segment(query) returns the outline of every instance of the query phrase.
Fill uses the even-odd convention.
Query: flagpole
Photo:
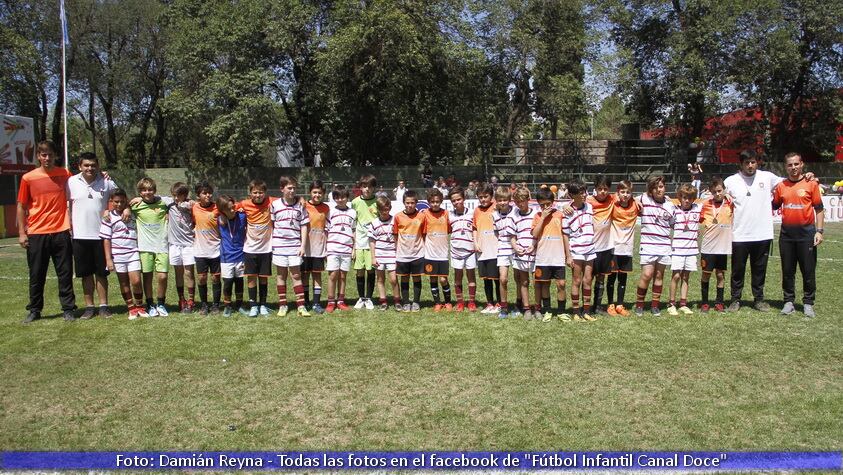
[[[67,35],[67,24],[64,0],[60,0],[60,11],[62,23],[62,84],[63,126],[64,160],[65,168],[69,169],[70,167],[68,156],[67,116],[66,87],[66,47],[65,42]]]

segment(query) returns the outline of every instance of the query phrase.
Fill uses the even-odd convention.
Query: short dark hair
[[[570,195],[577,195],[586,192],[586,186],[581,182],[577,181],[573,181],[567,184],[567,189]]]
[[[617,186],[617,190],[626,189],[632,192],[633,188],[632,182],[631,181],[627,179],[623,179],[618,182]]]
[[[611,178],[609,176],[600,174],[596,179],[594,183],[595,188],[602,187],[611,188],[612,184]]]
[[[647,183],[647,193],[652,193],[657,187],[659,183],[666,184],[664,176],[660,175],[655,175],[648,178]]]
[[[758,159],[758,154],[755,150],[751,149],[746,149],[741,152],[739,156],[740,160],[741,163],[749,159]]]
[[[174,183],[171,187],[171,195],[176,196],[189,194],[189,187],[183,182],[179,182]]]
[[[309,187],[309,191],[311,191],[315,189],[320,189],[324,192],[326,189],[324,183],[320,180],[317,179],[312,181]]]
[[[371,174],[367,174],[361,176],[358,182],[358,186],[362,186],[366,185],[373,188],[377,186],[377,182],[376,178],[372,175]]]
[[[349,192],[348,188],[344,185],[339,184],[334,186],[332,193],[333,200],[336,200],[342,198],[349,199]]]
[[[250,193],[253,189],[259,189],[265,192],[267,191],[267,185],[265,181],[261,179],[253,179],[249,184],[248,189]]]
[[[298,184],[296,179],[294,177],[288,176],[280,176],[279,179],[279,185],[281,188],[285,187],[289,184],[292,184],[294,187]]]
[[[454,195],[460,195],[460,197],[464,198],[464,191],[462,187],[457,185],[458,186],[454,186],[449,192],[448,195],[451,200],[453,196]]]
[[[80,165],[83,160],[93,161],[99,164],[97,156],[92,152],[88,151],[80,153],[79,161]]]
[[[444,200],[444,197],[442,192],[437,188],[432,188],[427,191],[427,200],[431,200],[432,198],[437,197],[441,199],[439,200]]]
[[[720,186],[725,187],[723,179],[717,176],[714,176],[710,181],[708,187],[709,191],[718,186]]]
[[[480,186],[476,193],[478,196],[482,195],[486,195],[494,197],[495,191],[495,190],[494,186],[488,183],[485,183],[481,185]]]
[[[418,200],[418,198],[417,193],[413,190],[407,190],[404,195],[403,198],[403,199],[405,202],[407,198],[413,198],[417,200]]]
[[[125,198],[127,198],[127,193],[124,189],[120,188],[115,188],[117,189],[112,190],[111,195],[112,198],[116,196],[121,196]]]
[[[789,158],[798,157],[800,158],[800,161],[802,161],[802,158],[800,154],[796,152],[788,152],[784,157],[784,161],[786,162]]]
[[[554,196],[552,191],[548,188],[540,188],[536,193],[536,202],[543,201],[554,201]]]
[[[202,180],[195,185],[194,190],[197,196],[201,193],[206,191],[213,194],[213,186],[207,181]]]
[[[37,144],[36,150],[38,154],[39,153],[45,151],[49,152],[55,155],[58,155],[58,149],[56,145],[53,141],[49,140],[43,140]]]

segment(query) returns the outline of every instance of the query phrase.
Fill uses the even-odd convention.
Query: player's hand
[[[28,248],[29,244],[28,236],[24,233],[21,233],[18,238],[19,244],[22,248]]]
[[[552,214],[554,210],[552,206],[548,206],[548,207],[543,209],[541,213],[542,219],[544,219],[548,218]]]
[[[375,257],[373,255],[372,260],[372,268],[377,268],[379,264]]]
[[[816,175],[812,172],[806,172],[804,176],[806,181],[810,182],[811,181],[815,181],[819,182],[819,181],[816,177]]]
[[[128,223],[131,219],[132,215],[131,210],[128,208],[123,211],[121,218],[123,222],[127,222]]]
[[[133,197],[129,202],[129,206],[134,206],[138,204],[142,201],[142,198],[140,197]]]
[[[111,180],[111,178],[107,171],[103,171],[105,170],[101,171],[101,174],[105,181],[106,180]]]
[[[299,249],[297,253],[298,258],[299,257],[303,257],[305,253],[304,249]]]
[[[816,247],[820,245],[823,241],[824,237],[822,233],[816,232],[814,238],[814,246]]]
[[[523,254],[532,254],[534,250],[534,248],[531,244],[531,246],[529,246],[525,249],[525,253]]]
[[[356,249],[353,249],[351,254],[351,258],[353,262],[356,257]]]
[[[564,215],[568,217],[572,216],[574,214],[574,210],[572,206],[570,204],[563,206],[562,210],[561,210]]]
[[[114,264],[113,262],[109,262],[107,265],[107,269],[111,272],[115,272],[116,269]]]

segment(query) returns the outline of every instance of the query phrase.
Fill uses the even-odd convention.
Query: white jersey
[[[122,215],[115,211],[111,211],[108,216],[101,219],[100,229],[98,235],[98,239],[107,239],[111,240],[111,250],[114,263],[132,263],[140,260],[138,248],[137,235],[137,231],[134,218],[131,218],[128,223],[122,220]]]
[[[510,216],[515,237],[518,245],[523,248],[533,247],[532,252],[523,255],[519,255],[513,251],[513,260],[528,264],[535,262],[535,241],[532,235],[532,227],[534,218],[539,211],[534,208],[529,208],[527,214],[523,214],[516,208]]]
[[[511,217],[517,209],[514,205],[507,214],[501,214],[497,209],[493,212],[492,217],[494,224],[494,228],[498,241],[497,257],[507,257],[513,255],[513,250],[510,238],[515,235],[513,224]]]
[[[768,240],[772,240],[774,234],[772,214],[772,194],[777,184],[784,179],[768,171],[758,170],[751,176],[746,176],[739,172],[727,178],[724,183],[727,192],[733,197],[734,215],[732,234],[732,242],[750,242]]]
[[[332,209],[326,224],[327,238],[327,246],[326,251],[327,255],[342,256],[351,256],[355,241],[355,228],[357,224],[356,213],[352,208],[348,207],[343,210],[336,208]]]
[[[476,249],[474,241],[474,233],[475,229],[474,222],[474,213],[467,209],[461,216],[454,211],[449,211],[450,243],[451,247],[450,254],[452,259],[464,259],[475,253]]]
[[[278,199],[273,201],[269,211],[273,222],[272,243],[272,251],[274,256],[296,256],[301,248],[302,240],[302,232],[301,228],[309,223],[309,214],[303,205],[298,200],[292,205],[288,205],[284,199]]]
[[[671,233],[674,210],[674,205],[671,200],[665,197],[664,202],[660,203],[655,202],[649,195],[645,194],[641,196],[642,209],[641,214],[641,233],[639,254],[643,256],[669,256],[671,252]]]
[[[374,257],[379,265],[386,264],[396,264],[396,242],[394,232],[394,217],[390,216],[388,220],[384,222],[379,217],[367,224],[367,233],[370,243],[374,241]]]
[[[701,207],[697,203],[693,203],[690,209],[686,211],[682,210],[680,206],[675,206],[673,216],[673,228],[672,255],[677,256],[694,256],[698,254],[698,241],[700,222]]]
[[[569,245],[571,253],[577,255],[584,256],[595,253],[594,239],[593,208],[589,203],[585,202],[582,208],[573,208],[573,213],[569,216],[563,217],[563,233],[569,237]]]

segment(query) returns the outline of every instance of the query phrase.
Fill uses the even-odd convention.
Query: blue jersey
[[[221,237],[220,260],[221,263],[238,263],[243,261],[244,257],[244,252],[243,252],[246,233],[247,221],[246,214],[241,211],[235,213],[235,217],[228,221],[222,214],[218,219],[218,225]]]

